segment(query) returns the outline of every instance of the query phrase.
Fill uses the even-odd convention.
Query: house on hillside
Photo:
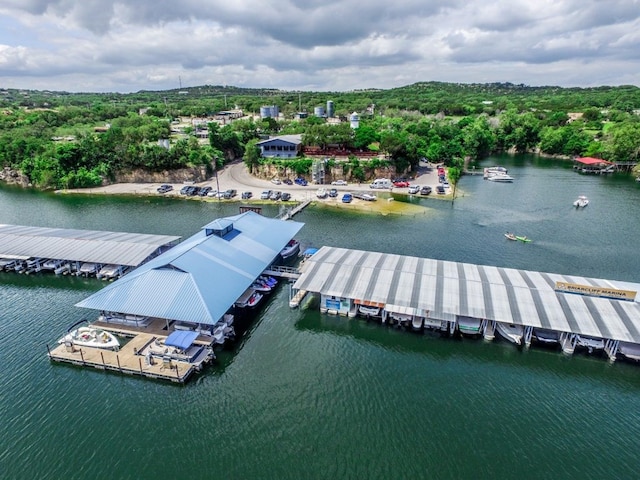
[[[270,157],[291,158],[296,157],[301,150],[302,146],[302,142],[301,135],[285,135],[274,137],[258,142],[257,145],[260,149],[262,157]]]

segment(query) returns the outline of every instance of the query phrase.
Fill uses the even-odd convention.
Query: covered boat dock
[[[180,240],[179,236],[158,235],[118,232],[70,229],[9,225],[0,225],[0,259],[14,260],[10,267],[6,264],[4,269],[27,273],[50,270],[56,273],[89,274],[99,275],[102,267],[110,266],[115,276],[119,276],[127,269],[133,268],[173,247]]]
[[[120,335],[133,337],[153,335],[153,341],[166,342],[166,338],[176,331],[197,332],[197,342],[213,347],[224,344],[237,326],[233,316],[235,303],[249,290],[254,282],[277,257],[282,249],[298,232],[304,224],[292,221],[285,221],[264,217],[254,212],[249,211],[238,215],[218,219],[204,226],[197,233],[75,305],[97,311],[98,320],[93,325]],[[63,344],[48,354],[52,360],[69,361],[69,355],[75,356],[76,363],[83,364],[76,354],[67,352]],[[131,356],[134,366],[125,373],[137,373],[140,369],[140,358],[146,350],[138,348]],[[179,379],[187,378],[189,370],[185,368]],[[103,355],[115,361],[114,355]],[[173,359],[173,363],[184,364],[179,360]],[[110,368],[118,370],[115,362]],[[178,379],[175,372],[169,375]]]
[[[571,353],[580,337],[602,339],[606,353],[613,360],[621,344],[640,346],[640,305],[635,297],[640,284],[610,280],[471,264],[432,259],[330,247],[325,246],[302,264],[300,277],[293,286],[294,291],[320,295],[320,311],[347,316],[356,316],[359,305],[383,306],[380,314],[383,322],[390,317],[406,319],[409,325],[419,325],[452,333],[475,322],[479,334],[492,335],[497,323],[523,326],[524,342],[530,342],[534,328],[557,332],[564,351]]]

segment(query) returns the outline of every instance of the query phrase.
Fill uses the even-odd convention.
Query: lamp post
[[[220,200],[220,190],[218,177],[217,168],[217,157],[213,157],[214,167],[214,172],[216,180],[216,185],[217,191],[216,196],[219,202]]]

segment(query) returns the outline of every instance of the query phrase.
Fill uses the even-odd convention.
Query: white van
[[[392,182],[388,179],[382,178],[378,178],[380,179],[376,179],[368,186],[373,189],[389,189],[393,187]]]

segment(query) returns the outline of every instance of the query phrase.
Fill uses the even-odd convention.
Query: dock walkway
[[[114,351],[88,347],[68,346],[60,344],[48,352],[50,360],[57,362],[69,363],[80,366],[91,366],[97,369],[116,371],[122,373],[143,376],[154,379],[160,379],[183,383],[196,371],[196,367],[188,363],[171,360],[167,361],[160,361],[151,357],[146,357],[139,354],[149,343],[153,342],[156,337],[149,334],[139,334],[124,345],[119,351]]]

